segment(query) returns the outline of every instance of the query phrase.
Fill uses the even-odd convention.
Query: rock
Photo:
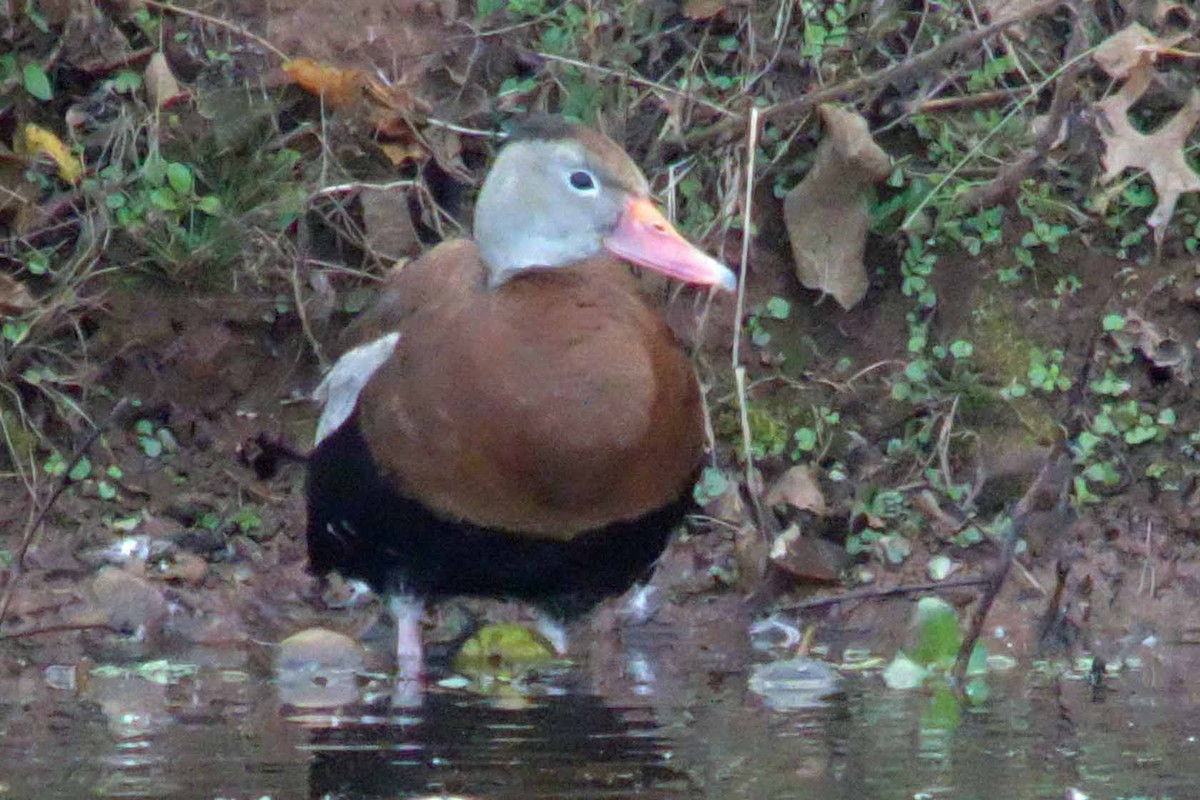
[[[116,630],[129,633],[141,640],[160,633],[168,613],[167,602],[160,587],[148,579],[117,567],[110,566],[100,570],[92,580],[91,593],[96,610],[100,612],[108,624]]]

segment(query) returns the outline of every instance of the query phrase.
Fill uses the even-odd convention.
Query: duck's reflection
[[[673,750],[645,709],[611,707],[595,696],[573,692],[520,699],[480,697],[461,692],[434,691],[425,693],[421,706],[395,716],[380,715],[378,709],[364,708],[354,722],[349,715],[341,722],[311,731],[310,796],[316,798],[366,798],[403,796],[407,794],[457,794],[493,798],[638,796],[656,798],[693,797],[699,794],[690,777],[672,766]]]

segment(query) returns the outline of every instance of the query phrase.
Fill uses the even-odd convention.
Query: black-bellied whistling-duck
[[[685,511],[705,443],[700,391],[688,359],[658,312],[644,300],[627,265],[639,265],[690,283],[731,288],[736,281],[729,269],[685,241],[650,201],[647,181],[623,149],[598,132],[556,117],[533,117],[520,126],[497,157],[477,200],[473,240],[448,241],[389,276],[377,302],[349,331],[356,346],[338,359],[316,394],[325,403],[308,476],[308,549],[312,568],[361,578],[392,594],[400,659],[420,659],[420,598],[453,593],[524,598],[565,614],[627,590],[656,560]]]

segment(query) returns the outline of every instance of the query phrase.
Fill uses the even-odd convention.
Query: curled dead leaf
[[[805,286],[830,294],[848,311],[862,299],[868,286],[868,274],[863,260],[868,223],[867,192],[869,187],[885,179],[890,171],[890,158],[871,138],[865,118],[829,104],[820,108],[825,131],[812,171],[785,197],[784,214],[798,277]]]
[[[157,108],[166,108],[188,95],[181,88],[170,67],[165,56],[162,52],[156,52],[150,58],[143,76],[143,81],[147,95],[152,105]]]
[[[0,317],[15,316],[31,309],[36,305],[36,301],[27,287],[23,283],[8,275],[0,273]]]
[[[812,471],[808,466],[796,465],[784,472],[767,491],[763,501],[770,506],[788,505],[800,510],[806,510],[822,516],[828,512],[826,501]]]
[[[342,68],[307,58],[299,58],[286,62],[282,68],[288,78],[305,90],[321,97],[328,106],[336,108],[346,107],[360,98],[364,89],[368,84],[367,76],[360,70],[355,68]]]

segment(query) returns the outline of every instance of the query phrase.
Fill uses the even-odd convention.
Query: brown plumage
[[[475,286],[447,291],[441,300],[415,311],[402,323],[398,356],[385,363],[361,395],[359,423],[376,461],[404,493],[418,498],[439,515],[528,536],[563,539],[616,520],[632,519],[672,501],[689,482],[701,456],[703,424],[698,390],[690,365],[662,319],[640,296],[627,267],[612,257],[600,256],[566,269],[525,273],[494,293]],[[447,274],[478,275],[480,262],[470,243],[455,243],[432,251],[422,266]],[[403,291],[403,273],[395,288]]]
[[[657,310],[646,302],[628,268],[630,262],[697,283],[733,285],[729,271],[682,239],[649,201],[646,180],[618,146],[598,133],[554,117],[534,120],[502,151],[482,190],[476,213],[477,241],[446,242],[388,277],[377,301],[348,332],[352,346],[333,369],[319,393],[328,401],[309,474],[309,551],[315,569],[338,568],[394,592],[422,595],[462,592],[520,596],[561,609],[583,608],[608,594],[622,592],[654,562],[686,506],[705,443],[699,391],[690,363]]]

